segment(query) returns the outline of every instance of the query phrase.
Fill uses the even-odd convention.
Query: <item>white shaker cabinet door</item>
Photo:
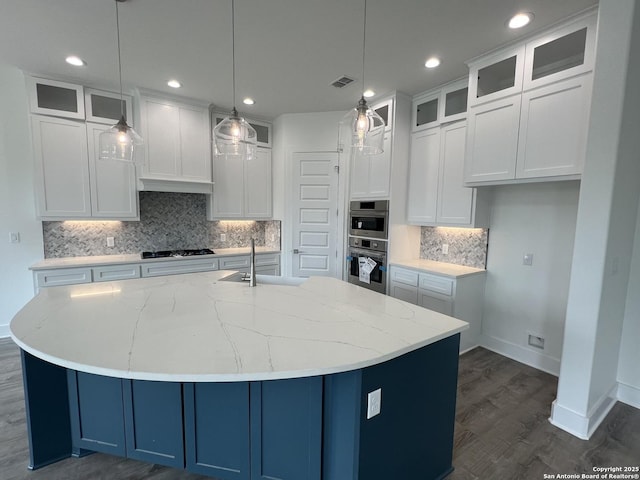
[[[465,183],[471,183],[484,182],[498,180],[511,180],[515,178],[515,162],[518,146],[518,138],[521,98],[519,94],[502,99],[471,107],[468,113],[468,127],[465,160]]]
[[[268,218],[272,218],[272,166],[271,149],[258,147],[256,158],[251,160],[247,160],[245,166],[245,181],[244,185],[245,193],[245,217],[253,219]]]
[[[473,188],[463,187],[463,178],[466,135],[466,122],[460,122],[441,128],[441,158],[439,184],[438,217],[438,223],[457,225],[471,225],[472,209],[475,192]]]
[[[211,182],[211,163],[209,124],[209,117],[208,112],[205,108],[191,107],[186,105],[179,107],[179,123],[181,167],[180,176],[185,179],[189,179],[197,181]]]
[[[517,178],[529,178],[581,174],[585,157],[591,93],[592,75],[590,73],[526,92],[522,96],[522,105],[517,162]]]
[[[391,153],[392,152],[391,141],[391,132],[387,131],[384,136],[383,143],[383,152],[379,154],[370,156],[369,186],[368,191],[370,198],[385,198],[389,196],[390,191]]]
[[[212,200],[212,206],[213,214],[211,219],[232,218],[242,218],[244,209],[243,203],[244,199],[244,163],[238,156],[230,155],[217,155],[214,159],[214,186]]]
[[[92,216],[96,218],[136,218],[138,214],[138,208],[136,184],[135,165],[127,162],[105,161],[99,159],[99,134],[110,127],[106,125],[86,123],[89,151],[89,163],[90,173]]]
[[[145,144],[145,174],[153,177],[170,179],[178,177],[180,172],[179,145],[179,114],[178,107],[153,99],[142,99],[142,115],[143,133]]]
[[[438,187],[440,156],[440,128],[437,127],[412,134],[411,145],[408,204],[408,220],[412,223],[435,223],[437,215]]]
[[[41,218],[89,218],[91,214],[89,171],[87,156],[87,133],[84,121],[77,121],[37,115],[32,115],[32,129],[37,181],[38,201],[38,213]]]

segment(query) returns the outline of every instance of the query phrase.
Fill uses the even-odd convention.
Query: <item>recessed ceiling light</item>
[[[79,57],[77,56],[69,56],[64,60],[69,64],[75,66],[85,66],[86,62]]]
[[[373,97],[375,94],[375,92],[373,90],[369,89],[363,92],[363,96],[367,98]]]
[[[249,97],[243,99],[243,103],[247,105],[253,105],[255,104],[255,100]]]
[[[180,82],[174,79],[167,81],[167,85],[172,88],[179,88],[183,85]]]
[[[508,27],[512,29],[516,29],[521,28],[525,26],[530,23],[533,18],[533,13],[523,12],[515,15],[508,21]]]
[[[439,58],[435,57],[430,57],[425,63],[425,67],[428,68],[434,68],[440,65],[441,62]]]

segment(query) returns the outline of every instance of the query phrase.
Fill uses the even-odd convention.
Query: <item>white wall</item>
[[[338,124],[346,112],[335,112],[308,113],[296,114],[285,114],[276,118],[273,124],[274,134],[272,158],[273,164],[273,196],[274,218],[282,220],[281,241],[282,254],[281,258],[283,275],[291,275],[291,256],[292,228],[288,203],[291,192],[292,172],[290,163],[292,152],[337,151],[338,131]],[[344,191],[347,176],[342,154],[340,160],[341,169],[340,176],[340,205],[344,205]],[[344,237],[342,229],[338,233],[339,239]]]
[[[619,382],[618,395],[620,400],[640,409],[640,361],[640,350],[637,343],[640,338],[640,207],[639,205],[636,226],[634,247],[627,293],[626,304],[618,366],[617,382]]]
[[[560,361],[579,193],[579,181],[567,181],[494,187],[489,236],[489,242],[484,310],[482,330],[482,345],[525,363],[557,375]],[[528,346],[528,332],[545,337],[544,350]],[[534,253],[533,266],[522,265],[524,253]]]
[[[0,336],[8,336],[8,324],[14,315],[33,295],[32,276],[27,266],[43,258],[42,231],[41,222],[36,221],[33,179],[33,161],[28,121],[28,107],[23,74],[15,68],[0,64],[0,153]],[[20,243],[16,244],[9,243],[9,232],[20,232]]]

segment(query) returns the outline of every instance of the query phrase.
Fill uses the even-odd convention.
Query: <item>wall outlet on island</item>
[[[220,241],[225,242],[226,240],[226,234],[222,233],[220,235]]]
[[[373,391],[368,394],[367,401],[367,420],[381,413],[381,388]]]
[[[106,237],[106,243],[107,247],[114,247],[115,243],[114,241],[114,237]]]

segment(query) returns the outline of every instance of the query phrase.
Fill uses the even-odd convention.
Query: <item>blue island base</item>
[[[29,468],[36,469],[70,456],[96,451],[166,465],[224,480],[371,480],[406,479],[433,480],[443,478],[451,472],[458,362],[459,338],[458,334],[388,361],[362,369],[322,376],[253,382],[187,383],[132,380],[90,374],[53,365],[22,351],[22,360],[30,455]],[[367,420],[367,394],[381,388],[381,413]]]

